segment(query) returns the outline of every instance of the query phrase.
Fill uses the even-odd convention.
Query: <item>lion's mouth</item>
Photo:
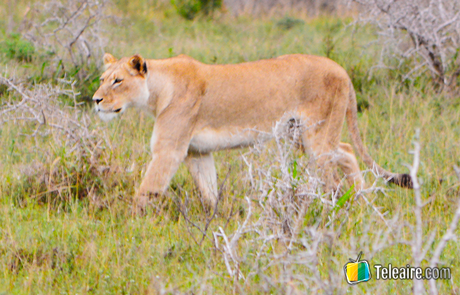
[[[121,112],[122,108],[118,108],[120,109],[116,109],[112,112],[118,113]]]

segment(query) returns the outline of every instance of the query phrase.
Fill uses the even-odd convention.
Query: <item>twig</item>
[[[442,253],[447,245],[447,242],[451,240],[456,238],[455,232],[457,228],[458,224],[460,220],[460,197],[457,202],[457,208],[455,212],[452,220],[449,227],[446,232],[442,237],[436,248],[430,261],[430,267],[436,267],[440,262],[440,257]],[[437,295],[438,292],[435,280],[430,280],[429,285],[430,283],[430,293],[433,295]],[[458,167],[454,165],[454,170],[456,171],[458,180],[460,181],[460,172]]]

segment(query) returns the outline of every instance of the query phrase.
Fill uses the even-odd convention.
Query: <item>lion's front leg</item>
[[[177,150],[165,149],[154,153],[152,159],[148,165],[147,169],[139,189],[137,197],[138,206],[145,207],[151,195],[162,194],[166,191],[171,180],[182,161],[183,161],[187,152],[182,149]]]
[[[172,178],[186,155],[187,147],[177,147],[165,145],[161,143],[157,143],[153,150],[154,150],[152,158],[148,165],[147,169],[138,191],[135,197],[135,210],[143,211],[148,204],[152,197],[163,194],[167,189]]]
[[[186,124],[182,129],[180,125],[168,125],[175,122],[164,117],[158,119],[154,129],[151,142],[152,158],[148,166],[135,199],[138,207],[143,208],[148,204],[150,197],[159,194],[163,194],[167,189],[172,178],[180,165],[185,159],[190,141],[191,128],[190,124]]]
[[[188,92],[176,97],[171,100],[170,104],[159,113],[155,125],[151,141],[152,159],[148,165],[146,172],[137,195],[137,207],[145,207],[151,195],[164,193],[180,164],[186,157],[200,104],[191,88]]]

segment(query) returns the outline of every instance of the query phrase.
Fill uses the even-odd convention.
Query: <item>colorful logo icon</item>
[[[356,260],[349,259],[349,262],[344,265],[344,271],[346,280],[348,284],[353,285],[363,282],[368,282],[371,278],[371,274],[369,265],[368,261],[364,260],[360,260],[361,256],[362,256],[362,252],[360,252]]]

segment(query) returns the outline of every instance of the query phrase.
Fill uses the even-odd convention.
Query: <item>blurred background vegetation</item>
[[[49,1],[5,0],[0,6],[0,54],[1,74],[32,95],[51,98],[49,103],[80,121],[82,126],[71,125],[70,132],[58,133],[41,121],[4,120],[0,119],[0,294],[62,293],[101,294],[241,294],[279,293],[376,294],[411,293],[411,281],[373,281],[349,288],[343,278],[343,265],[365,248],[364,258],[372,262],[404,266],[413,263],[411,247],[397,239],[411,240],[412,232],[414,198],[411,191],[389,186],[386,194],[374,192],[368,194],[371,205],[358,196],[336,211],[319,199],[312,200],[302,224],[305,229],[298,239],[309,240],[312,229],[325,235],[315,254],[315,270],[306,269],[300,264],[285,278],[286,263],[273,264],[269,261],[254,260],[263,247],[247,234],[238,248],[239,268],[246,276],[246,281],[229,276],[221,254],[215,247],[212,234],[221,227],[227,232],[234,232],[247,216],[248,210],[244,197],[256,197],[262,193],[247,181],[248,166],[241,156],[253,153],[251,149],[218,152],[215,156],[223,199],[219,206],[219,213],[211,223],[198,201],[199,196],[186,169],[182,166],[173,180],[166,199],[158,200],[158,206],[143,216],[133,216],[130,205],[150,157],[149,141],[155,120],[136,110],[130,110],[118,120],[103,124],[92,112],[91,96],[98,87],[103,53],[109,52],[120,58],[138,53],[147,58],[166,58],[184,53],[204,63],[236,63],[294,53],[301,53],[327,56],[342,65],[350,75],[357,93],[361,135],[373,158],[382,166],[392,171],[407,172],[403,164],[411,162],[411,143],[416,129],[421,128],[422,161],[419,173],[423,198],[428,204],[424,209],[424,237],[433,233],[435,243],[440,240],[452,218],[459,194],[459,183],[451,166],[460,164],[460,101],[458,95],[458,75],[451,89],[443,89],[428,70],[408,78],[405,74],[419,63],[417,59],[408,59],[401,62],[383,56],[388,67],[378,67],[383,47],[379,40],[378,27],[357,21],[361,12],[360,7],[337,0],[278,1],[274,0],[137,0],[93,1],[53,0]],[[459,241],[449,242],[442,256],[443,266],[452,267],[453,280],[438,282],[442,294],[458,294],[460,278]],[[22,95],[4,82],[0,86],[0,111],[21,101]],[[269,149],[265,154],[248,156],[253,165],[272,163],[273,157]],[[264,249],[266,258],[287,246],[277,239]],[[389,230],[388,221],[394,221],[402,227],[397,235]],[[207,238],[200,243],[201,229],[209,227]],[[305,251],[306,246],[301,246],[288,255]],[[307,162],[301,155],[294,155],[295,161]],[[370,184],[376,179],[368,172],[366,179]],[[346,127],[341,140],[349,142]],[[72,131],[82,140],[70,140]],[[383,220],[375,211],[384,212]],[[186,206],[188,216],[181,213]],[[82,11],[74,18],[72,12]],[[74,83],[62,85],[63,80]],[[386,186],[380,179],[378,186]],[[428,254],[435,248],[427,247]]]

